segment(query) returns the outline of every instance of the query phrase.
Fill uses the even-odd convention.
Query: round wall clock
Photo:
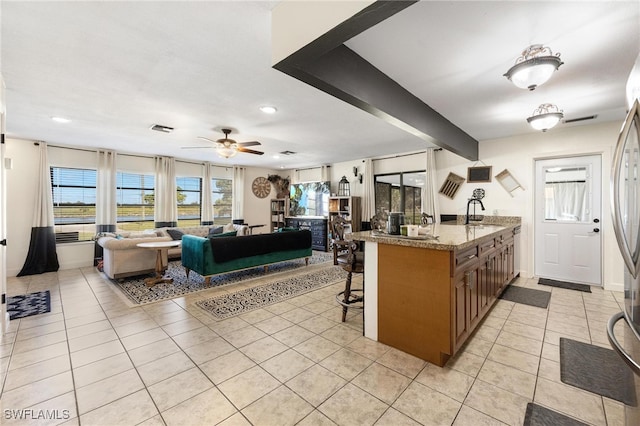
[[[268,196],[271,190],[271,183],[264,177],[258,177],[253,180],[252,186],[252,191],[256,197],[260,198],[264,198]]]

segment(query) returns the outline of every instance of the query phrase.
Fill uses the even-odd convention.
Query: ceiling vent
[[[583,121],[595,119],[597,117],[597,113],[593,115],[587,116],[563,120],[564,125],[565,124]]]
[[[285,155],[292,155],[297,153],[292,151],[286,150],[281,152],[280,153],[280,154]]]
[[[174,128],[166,126],[155,124],[149,128],[152,130],[157,131],[165,133],[171,133],[174,129]]]

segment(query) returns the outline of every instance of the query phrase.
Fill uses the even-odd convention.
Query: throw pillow
[[[208,231],[209,236],[216,235],[214,234],[219,234],[223,232],[223,226],[219,226],[217,227],[213,227],[209,228],[209,233]]]
[[[228,224],[224,225],[223,230],[223,232],[231,232],[235,231],[235,229],[232,222]]]
[[[166,229],[167,232],[172,239],[173,240],[181,240],[184,234],[182,231],[175,229]]]
[[[210,233],[209,237],[213,238],[222,237],[226,237],[237,236],[237,231],[233,231],[231,232],[227,232],[215,234],[211,235]]]

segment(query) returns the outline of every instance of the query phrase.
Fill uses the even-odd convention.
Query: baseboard
[[[609,291],[623,292],[624,290],[624,284],[622,283],[609,283],[604,285],[604,290]]]

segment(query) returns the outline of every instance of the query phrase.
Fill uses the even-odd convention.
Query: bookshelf
[[[278,229],[285,226],[285,217],[287,213],[287,199],[284,198],[280,199],[271,199],[270,208],[270,231],[273,232]]]
[[[337,197],[329,197],[329,223],[335,215],[339,215],[346,219],[351,221],[352,232],[356,232],[361,230],[361,198],[356,196],[339,196]]]

